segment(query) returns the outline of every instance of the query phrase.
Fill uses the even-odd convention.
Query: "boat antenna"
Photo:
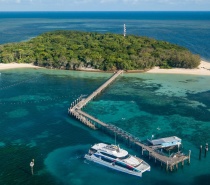
[[[115,147],[116,145],[116,131],[115,133]]]

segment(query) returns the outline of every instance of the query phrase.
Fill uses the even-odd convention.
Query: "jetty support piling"
[[[199,159],[201,160],[202,149],[202,145],[200,145],[200,146]]]
[[[205,153],[204,157],[208,156],[207,155],[208,149],[208,143],[206,143],[205,149]]]
[[[188,161],[189,165],[190,164],[191,152],[191,150],[189,150]]]
[[[68,110],[69,115],[71,115],[77,119],[85,125],[95,130],[99,128],[109,135],[115,136],[120,140],[124,141],[128,146],[136,148],[137,148],[139,152],[141,149],[141,154],[144,155],[144,151],[147,151],[149,158],[152,158],[156,161],[154,162],[158,161],[162,164],[166,164],[166,170],[173,170],[175,165],[176,165],[178,170],[178,164],[180,163],[184,164],[184,161],[188,159],[190,162],[190,152],[188,156],[184,155],[176,155],[173,157],[168,157],[163,155],[156,151],[156,149],[152,147],[148,146],[143,143],[137,138],[129,133],[120,128],[117,127],[117,126],[105,123],[90,115],[82,111],[82,108],[94,98],[98,95],[110,84],[121,74],[124,72],[120,70],[117,72],[103,84],[96,90],[86,98],[82,98],[85,96],[81,96],[73,102]]]

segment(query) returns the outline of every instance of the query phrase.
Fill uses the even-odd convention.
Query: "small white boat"
[[[129,174],[137,176],[142,177],[142,173],[146,171],[150,171],[150,167],[146,162],[139,158],[135,156],[130,155],[126,150],[120,148],[119,146],[106,144],[104,143],[99,143],[94,145],[89,149],[88,155],[87,153],[85,156],[86,159],[110,168]]]

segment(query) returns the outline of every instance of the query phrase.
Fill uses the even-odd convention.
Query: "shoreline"
[[[210,76],[210,62],[208,62],[201,60],[201,62],[199,66],[197,68],[193,69],[176,68],[168,69],[161,69],[158,67],[154,67],[154,68],[147,71],[146,73],[163,74],[178,74],[195,75],[201,75]]]
[[[210,76],[210,62],[207,62],[202,60],[199,66],[195,69],[185,69],[181,68],[163,69],[158,68],[160,67],[155,67],[146,71],[142,70],[129,70],[125,73],[144,73],[163,74],[173,74],[198,75],[203,75]],[[21,68],[32,68],[36,69],[43,68],[43,67],[36,66],[32,64],[18,63],[12,63],[6,64],[0,63],[0,71],[3,70]],[[101,71],[96,69],[88,68],[83,68],[81,69],[77,69],[77,71],[94,72],[107,72],[105,71]]]
[[[11,69],[24,68],[34,68],[39,69],[37,68],[41,68],[43,67],[36,66],[32,64],[20,63],[7,63],[9,64],[0,63],[0,71],[3,70]]]

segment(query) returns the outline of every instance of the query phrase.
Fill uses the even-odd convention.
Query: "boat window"
[[[90,152],[92,153],[96,153],[98,151],[96,149],[90,148]]]
[[[115,165],[122,167],[129,170],[133,170],[133,168],[127,165],[122,163],[116,162]]]
[[[112,161],[112,159],[109,159],[105,157],[101,157],[101,158],[103,161],[111,163]]]
[[[106,152],[99,152],[102,154],[109,157],[116,159],[117,157],[113,155],[105,153]]]

